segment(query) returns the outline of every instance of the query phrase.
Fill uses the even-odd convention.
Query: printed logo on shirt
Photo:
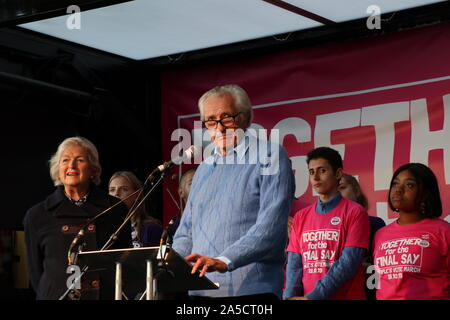
[[[340,217],[333,217],[331,220],[331,224],[334,225],[338,225],[341,221]]]
[[[380,275],[386,275],[388,280],[395,279],[401,279],[406,272],[412,272],[416,273],[421,272],[423,252],[424,248],[431,246],[428,241],[418,238],[402,238],[400,239],[390,240],[382,243],[377,250],[377,257],[375,261],[378,271]]]
[[[307,273],[313,274],[317,273],[320,274],[325,272],[333,264],[336,259],[336,249],[338,245],[340,232],[339,230],[327,229],[322,229],[320,230],[310,230],[302,233],[303,250],[302,254],[304,259],[304,268]]]
[[[424,249],[425,248],[429,247],[430,243],[426,240],[422,240],[420,243],[420,247],[421,245]]]

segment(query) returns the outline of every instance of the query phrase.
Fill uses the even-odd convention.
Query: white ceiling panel
[[[135,0],[133,1],[87,11],[81,13],[81,30],[71,30],[66,27],[68,15],[20,25],[21,27],[132,59],[139,60],[164,56],[223,45],[321,26],[320,23],[260,0]],[[381,13],[385,13],[440,2],[435,0],[284,0],[286,2],[336,22],[341,22],[369,16],[366,9],[371,5],[375,4],[380,7]]]
[[[444,2],[441,0],[283,0],[286,2],[308,11],[312,12],[318,15],[336,22],[342,22],[370,16],[367,12],[368,7],[374,5],[378,6],[382,14],[405,9],[432,4],[439,2]]]
[[[197,0],[193,1],[177,0],[152,1],[148,0],[135,0],[135,1],[87,11],[81,13],[81,30],[71,30],[66,27],[67,16],[58,17],[21,25],[21,27],[126,57],[138,60],[163,56],[269,36],[277,34],[320,26],[321,24],[280,8],[259,0]]]

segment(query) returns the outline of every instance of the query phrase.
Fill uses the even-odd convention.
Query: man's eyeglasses
[[[238,115],[242,113],[242,112],[235,113],[237,114],[227,116],[219,120],[206,120],[202,121],[207,129],[213,129],[217,128],[218,124],[219,123],[220,123],[225,127],[230,127],[234,125],[235,123],[235,119]]]

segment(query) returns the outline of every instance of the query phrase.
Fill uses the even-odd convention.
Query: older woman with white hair
[[[56,189],[48,198],[29,209],[24,219],[24,224],[31,284],[36,292],[36,299],[58,299],[68,289],[66,283],[69,276],[66,272],[68,264],[68,251],[72,241],[82,226],[86,224],[88,220],[117,203],[118,200],[99,188],[101,169],[97,148],[88,139],[81,137],[72,137],[64,140],[59,146],[56,153],[50,159],[50,174]],[[103,246],[125,218],[127,211],[125,204],[119,204],[88,225],[82,240],[84,251],[98,250]],[[81,299],[113,299],[113,281],[108,273],[103,273],[88,272],[81,281]],[[125,248],[131,246],[130,230],[128,225],[120,234],[115,243],[114,248]]]

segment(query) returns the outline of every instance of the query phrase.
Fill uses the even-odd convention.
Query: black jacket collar
[[[83,205],[79,207],[70,202],[70,200],[65,195],[63,186],[58,186],[56,190],[45,200],[45,209],[48,211],[53,211],[53,216],[86,217],[90,217],[98,213],[100,208],[106,208],[112,205],[108,194],[94,185],[91,185],[89,194],[87,200]]]

